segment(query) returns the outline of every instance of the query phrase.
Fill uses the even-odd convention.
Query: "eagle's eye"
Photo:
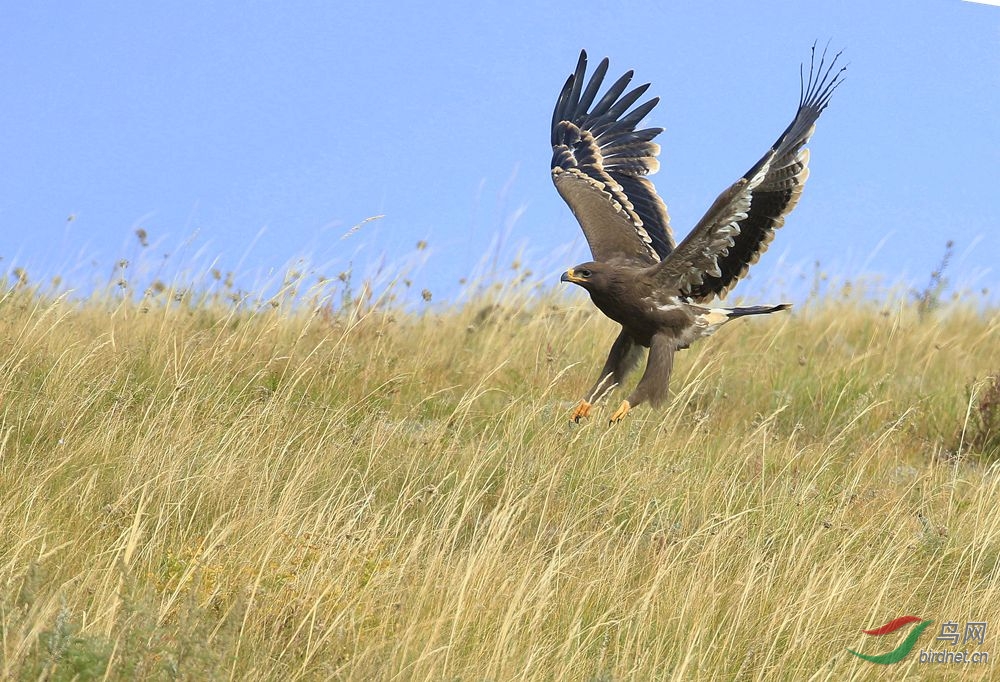
[[[580,277],[586,279],[591,277],[592,273],[589,269],[579,269],[574,272]]]

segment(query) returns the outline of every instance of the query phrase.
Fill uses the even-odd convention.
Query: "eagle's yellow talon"
[[[626,415],[630,409],[630,404],[628,400],[623,400],[623,401],[617,410],[610,416],[609,425],[620,422]]]
[[[571,420],[578,424],[582,418],[589,417],[591,409],[591,404],[585,400],[581,400],[579,404],[576,407],[571,415]]]

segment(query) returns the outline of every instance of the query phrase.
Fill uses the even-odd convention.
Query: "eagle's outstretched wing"
[[[767,153],[739,180],[721,194],[692,231],[658,267],[657,278],[679,288],[681,294],[700,302],[724,296],[759,258],[773,239],[774,231],[784,225],[785,217],[797,204],[808,176],[809,152],[804,147],[813,132],[816,121],[826,106],[846,67],[835,70],[839,52],[824,71],[826,51],[816,65],[814,44],[810,64],[809,79],[801,86],[799,107],[794,119]]]
[[[562,89],[553,114],[551,140],[553,151],[551,170],[555,186],[580,223],[595,259],[601,261],[621,259],[652,264],[667,256],[674,246],[667,210],[651,183],[645,176],[658,170],[659,145],[651,141],[661,132],[661,128],[635,129],[657,103],[659,98],[654,98],[629,111],[650,85],[644,84],[625,93],[634,72],[629,71],[612,84],[598,102],[592,107],[607,71],[609,59],[602,60],[584,88],[587,59],[586,52],[582,50],[576,69]]]

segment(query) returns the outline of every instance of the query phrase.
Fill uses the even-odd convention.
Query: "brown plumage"
[[[713,332],[731,318],[784,310],[790,305],[713,308],[702,304],[727,294],[759,258],[798,201],[809,172],[807,143],[845,68],[835,69],[839,53],[825,68],[825,50],[817,66],[814,45],[807,81],[800,77],[800,98],[796,116],[763,157],[741,178],[723,192],[682,242],[675,246],[666,207],[646,176],[657,171],[659,147],[653,140],[662,128],[635,129],[659,101],[656,97],[632,109],[648,88],[648,83],[625,92],[633,75],[629,70],[595,103],[609,64],[605,57],[584,87],[587,59],[585,51],[561,92],[552,118],[552,175],[556,188],[578,219],[595,259],[564,272],[562,279],[586,288],[598,309],[622,326],[598,379],[573,412],[574,421],[589,415],[591,405],[619,385],[641,359],[644,347],[650,349],[646,369],[637,386],[610,418],[618,422],[631,408],[646,401],[657,404],[666,399],[674,352]]]

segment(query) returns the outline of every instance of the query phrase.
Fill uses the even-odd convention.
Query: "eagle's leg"
[[[605,364],[596,383],[589,390],[571,414],[571,419],[577,423],[581,419],[589,416],[592,405],[602,398],[623,382],[628,373],[634,368],[642,354],[642,348],[623,328],[612,346]]]
[[[631,408],[648,401],[655,405],[662,403],[667,398],[670,375],[672,370],[673,358],[676,348],[676,341],[663,334],[655,334],[652,339],[646,368],[643,375],[635,389],[610,417],[609,424],[613,424],[622,420]]]

